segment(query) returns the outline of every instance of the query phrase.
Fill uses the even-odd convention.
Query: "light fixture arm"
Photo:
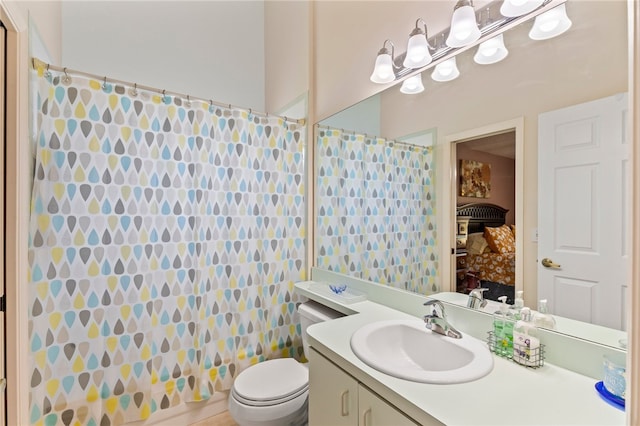
[[[417,18],[414,30],[410,33],[409,38],[414,37],[412,36],[423,34],[425,37],[428,46],[433,52],[437,49],[430,43],[429,39],[427,25],[425,21],[421,18]],[[420,28],[420,24],[421,22],[424,27],[424,31]]]
[[[474,7],[473,2],[473,0],[458,0],[454,8],[454,11],[459,8],[461,7],[468,6]]]
[[[401,67],[395,64],[395,48],[394,44],[390,39],[386,39],[383,44],[383,47],[378,51],[378,55],[389,54],[389,51],[386,46],[388,42],[391,46],[391,54],[390,52],[392,65],[394,69],[400,69]]]

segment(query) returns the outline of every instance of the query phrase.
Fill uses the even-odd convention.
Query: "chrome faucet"
[[[424,316],[424,320],[427,328],[436,333],[453,338],[462,338],[462,334],[449,323],[446,318],[444,306],[439,300],[429,300],[423,304],[431,308],[431,313]],[[439,309],[440,315],[438,312]]]
[[[469,294],[468,300],[467,307],[474,309],[478,309],[483,308],[487,305],[487,300],[485,300],[483,296],[483,292],[489,290],[486,288],[474,288]]]

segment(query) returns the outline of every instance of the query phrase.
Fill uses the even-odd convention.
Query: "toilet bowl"
[[[230,393],[228,407],[229,413],[240,426],[299,426],[307,424],[308,402],[308,367],[292,358],[282,358],[265,361],[252,366],[241,372],[235,380]],[[342,314],[315,302],[310,301],[299,305],[298,310],[300,319],[304,352],[308,355],[308,346],[306,330],[309,325],[343,316]]]

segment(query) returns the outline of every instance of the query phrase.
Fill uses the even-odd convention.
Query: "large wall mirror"
[[[526,305],[536,309],[539,296],[549,297],[553,313],[570,312],[562,305],[586,303],[587,298],[574,300],[538,291],[538,236],[557,224],[541,223],[538,213],[538,168],[538,136],[539,117],[549,112],[626,93],[628,84],[627,47],[627,5],[625,1],[569,1],[565,5],[573,25],[569,31],[553,39],[535,42],[527,36],[532,22],[525,22],[503,34],[509,54],[505,60],[492,65],[479,65],[473,61],[474,48],[456,56],[460,76],[451,82],[435,82],[430,78],[431,70],[423,72],[424,92],[412,95],[402,94],[397,84],[317,124],[314,131],[316,148],[315,251],[317,267],[424,294],[456,290],[455,255],[457,230],[455,186],[459,170],[452,143],[459,142],[451,135],[463,135],[474,129],[492,128],[496,123],[520,122],[521,147],[513,161],[522,179],[515,188],[516,205],[522,207],[510,213],[513,222],[522,225],[516,232],[520,240],[516,254],[519,270],[514,288],[524,291]],[[603,343],[615,345],[623,333],[625,317],[621,301],[613,311],[609,306],[594,307],[595,317],[576,317],[572,323],[598,323],[594,327],[603,335],[612,334],[614,339],[603,338]],[[619,319],[608,326],[597,320],[604,312]],[[625,217],[621,207],[607,206],[607,215]],[[558,331],[573,334],[575,329],[559,327]],[[616,291],[624,301],[624,283]],[[491,204],[493,200],[489,196],[476,201]],[[497,133],[507,134],[516,130],[507,128]],[[573,213],[578,219],[583,212],[578,210]],[[477,138],[492,136],[477,134]]]

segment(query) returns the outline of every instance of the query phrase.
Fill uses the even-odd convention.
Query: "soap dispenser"
[[[516,321],[520,319],[521,319],[521,312],[524,307],[523,291],[521,290],[516,292],[516,296],[515,298],[513,307],[512,308],[511,307],[514,318]]]
[[[496,354],[504,357],[511,358],[513,355],[513,334],[514,320],[513,315],[509,311],[508,305],[506,304],[507,296],[502,296],[497,298],[503,303],[500,306],[500,310],[495,312],[493,321],[495,340],[494,350]]]
[[[556,323],[555,319],[548,311],[547,299],[540,299],[538,307],[538,312],[534,315],[534,319],[533,321],[535,326],[538,327],[550,329],[556,329]]]
[[[523,365],[535,367],[540,366],[542,361],[541,359],[540,342],[538,335],[537,329],[531,321],[531,313],[529,308],[523,307],[521,311],[521,319],[517,321],[513,331],[513,360]]]

